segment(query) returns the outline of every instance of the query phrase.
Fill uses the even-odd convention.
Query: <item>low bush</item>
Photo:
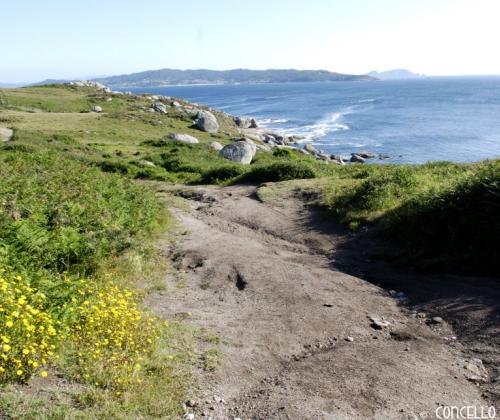
[[[202,173],[201,182],[207,184],[216,184],[234,178],[243,174],[246,170],[244,166],[234,164],[236,165],[222,165],[208,170]]]
[[[253,166],[234,181],[237,183],[252,183],[275,182],[296,179],[301,179],[316,178],[316,173],[312,166],[307,163],[298,161],[281,161],[263,165],[257,165]]]
[[[60,273],[67,271],[81,275],[89,275],[106,258],[127,248],[135,236],[152,232],[157,226],[164,209],[154,195],[125,179],[90,168],[78,162],[49,153],[24,153],[14,152],[0,155],[0,251],[0,262],[20,269],[43,270]]]
[[[482,165],[472,174],[457,184],[440,191],[424,193],[409,200],[401,206],[388,213],[381,221],[381,229],[386,238],[399,244],[402,261],[417,264],[422,268],[496,275],[500,274],[500,262],[497,257],[500,246],[500,160]]]

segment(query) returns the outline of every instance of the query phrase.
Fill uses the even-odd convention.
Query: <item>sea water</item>
[[[432,78],[397,81],[308,83],[174,86],[170,87],[126,89],[139,93],[147,92],[182,98],[207,105],[234,115],[257,118],[259,125],[283,134],[304,136],[302,142],[311,142],[318,148],[332,154],[347,155],[351,153],[364,151],[392,155],[392,162],[422,163],[429,161],[444,160],[458,162],[470,162],[500,157],[500,77],[457,78]]]

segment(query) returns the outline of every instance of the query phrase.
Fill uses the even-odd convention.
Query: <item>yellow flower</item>
[[[17,375],[20,376],[24,374],[22,373],[24,373],[22,369],[18,369],[16,372]]]
[[[11,347],[9,344],[4,344],[2,347],[3,351],[6,352],[10,351]]]
[[[48,376],[48,372],[46,371],[42,371],[40,374],[41,377],[46,378]]]
[[[13,326],[13,322],[9,320],[10,321],[7,321],[5,325],[7,326],[5,327],[11,328]]]

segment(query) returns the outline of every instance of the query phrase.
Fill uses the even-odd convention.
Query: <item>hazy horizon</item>
[[[429,76],[484,76],[500,74],[500,57],[494,53],[496,40],[500,38],[500,27],[496,21],[500,11],[500,3],[495,0],[423,0],[419,2],[399,0],[354,0],[347,2],[324,0],[278,0],[271,2],[257,0],[249,4],[236,4],[228,0],[215,0],[210,3],[194,0],[182,2],[151,0],[141,5],[131,0],[101,2],[93,0],[68,4],[61,0],[48,0],[42,4],[33,0],[21,0],[1,6],[5,18],[0,29],[0,36],[6,40],[0,47],[3,60],[0,75],[1,83],[30,83],[48,79],[74,79],[133,73],[163,68],[224,70],[237,68],[256,69],[320,69],[349,74],[365,74],[374,70],[406,69]]]
[[[0,80],[0,85],[10,85],[16,87],[36,83],[42,82],[46,80],[72,80],[76,81],[83,80],[92,80],[105,78],[109,77],[127,75],[132,73],[117,73],[115,74],[101,74],[95,75],[58,77],[60,78],[48,77],[43,79],[39,79],[20,81],[13,81],[7,82],[3,80]],[[419,76],[430,78],[476,78],[500,77],[500,74],[477,74],[435,75],[419,74]],[[243,70],[265,71],[269,70],[300,70],[292,68],[290,69],[278,68],[271,68],[267,69],[261,68],[257,69],[239,68],[218,69],[196,68],[190,68],[188,69],[171,69],[174,70],[207,70],[209,71],[214,70],[218,71]],[[364,75],[374,71],[381,73],[396,70],[408,70],[413,73],[415,73],[411,69],[395,68],[393,69],[373,70],[359,75]],[[150,69],[140,70],[134,73],[138,73],[161,70],[170,68],[165,67],[160,69]],[[326,69],[300,69],[301,70],[318,71],[322,71]],[[355,73],[345,73],[348,74],[356,75]],[[335,72],[335,70],[329,70],[327,71]]]

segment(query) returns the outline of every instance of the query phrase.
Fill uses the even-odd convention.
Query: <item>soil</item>
[[[223,354],[220,365],[214,371],[199,369],[199,388],[195,390],[186,410],[198,418],[235,419],[434,419],[438,406],[500,407],[499,339],[500,289],[498,280],[416,274],[392,268],[368,257],[377,244],[366,236],[349,234],[320,210],[306,206],[302,200],[291,193],[271,202],[260,202],[253,186],[183,188],[178,191],[190,203],[186,208],[174,210],[181,227],[173,253],[178,271],[168,278],[169,292],[150,295],[148,303],[158,314],[171,318],[179,314],[190,314],[186,321],[215,333],[223,340],[218,344],[207,343],[206,348],[218,348]],[[475,365],[474,358],[481,359],[485,367]]]

